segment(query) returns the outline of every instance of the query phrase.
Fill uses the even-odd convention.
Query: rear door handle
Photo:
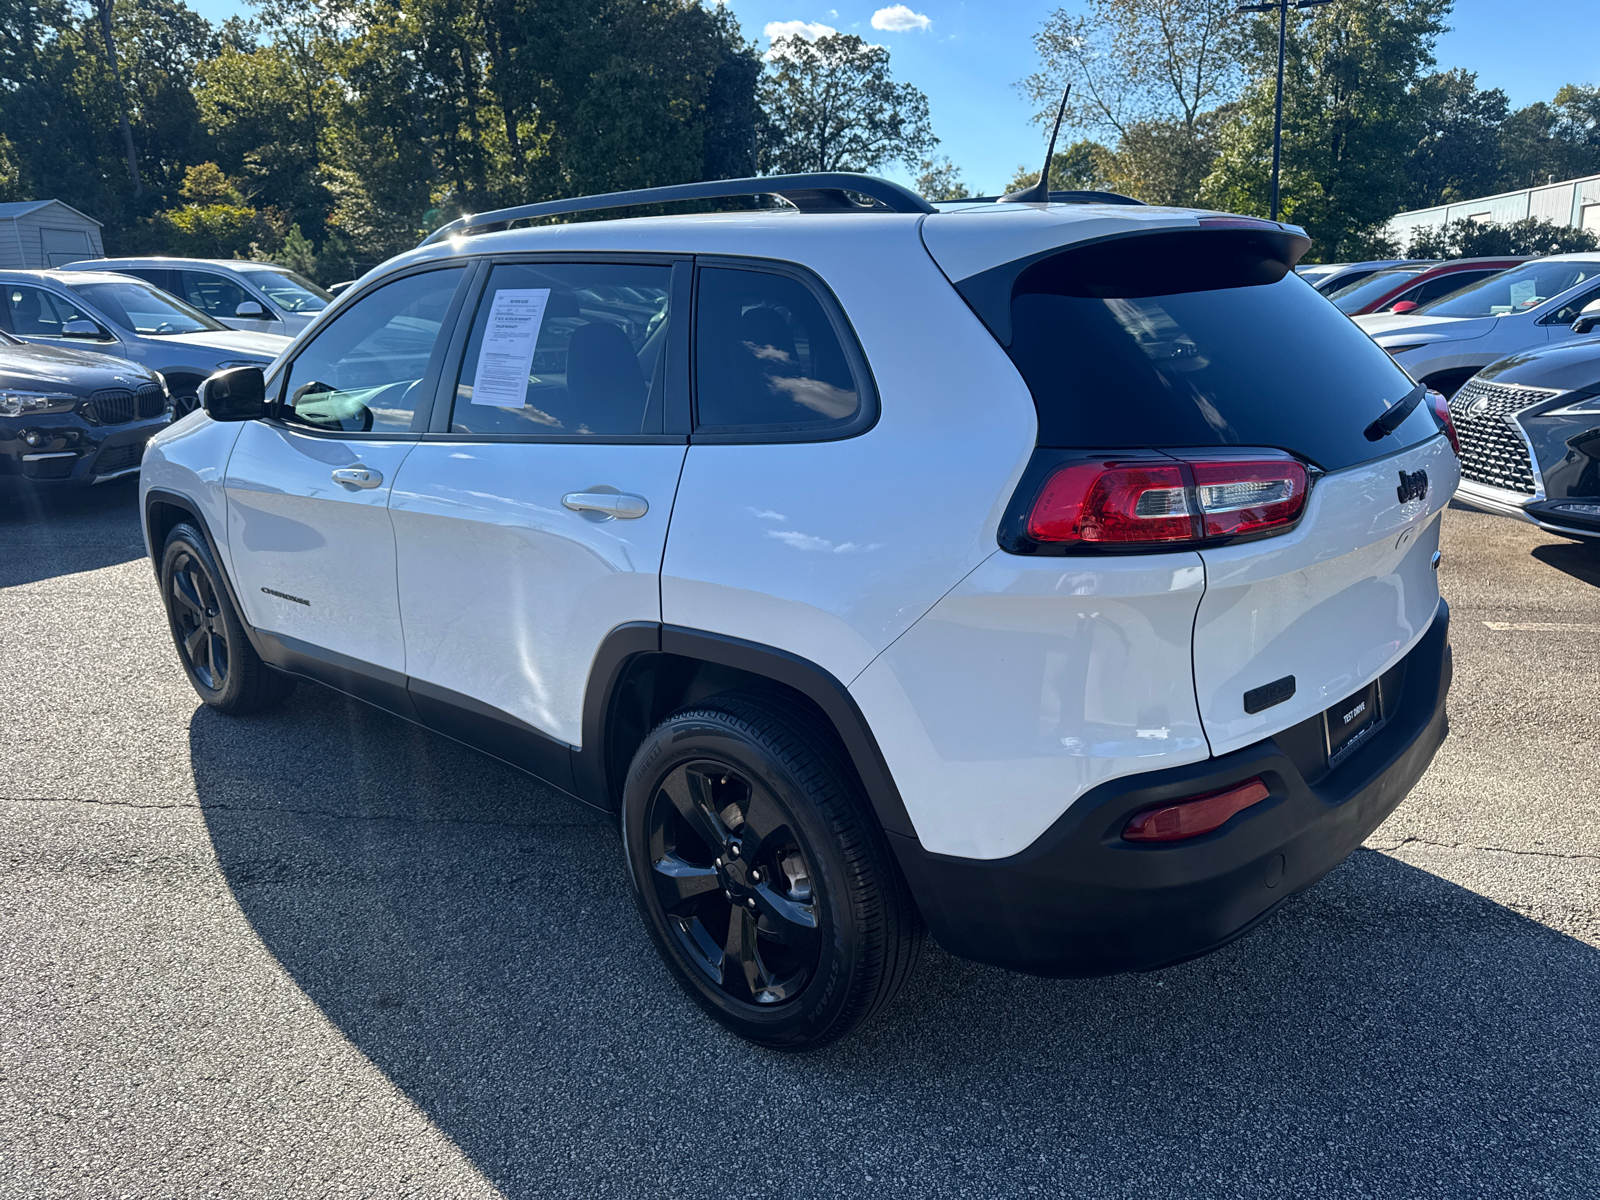
[[[332,479],[339,483],[365,489],[376,488],[384,482],[381,472],[364,467],[334,469]]]
[[[580,512],[594,512],[621,519],[634,519],[644,516],[648,511],[648,502],[641,496],[623,493],[593,492],[575,492],[562,496],[562,504],[570,510]]]

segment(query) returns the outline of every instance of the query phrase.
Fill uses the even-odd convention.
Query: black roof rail
[[[452,236],[504,227],[517,220],[681,201],[771,195],[779,196],[803,212],[885,212],[926,214],[937,211],[925,199],[899,184],[874,176],[840,172],[823,172],[721,180],[657,187],[542,202],[464,216],[439,227],[419,244],[427,245]],[[850,199],[851,194],[868,197],[873,203],[865,205]]]
[[[1085,190],[1049,191],[1049,203],[1135,205],[1144,206],[1145,202],[1132,197],[1105,191]],[[1004,197],[992,196],[979,196],[939,202],[952,204],[1000,202]]]

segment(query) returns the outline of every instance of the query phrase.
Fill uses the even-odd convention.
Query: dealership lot
[[[1155,975],[1055,982],[978,967],[931,949],[895,1009],[853,1039],[809,1059],[778,1056],[731,1039],[675,991],[632,909],[616,839],[607,825],[485,758],[309,684],[272,715],[233,722],[201,709],[175,662],[138,532],[132,488],[114,485],[47,503],[0,506],[0,1038],[0,1196],[827,1196],[852,1194],[1158,1196],[1591,1196],[1600,1173],[1600,730],[1599,726],[1600,556],[1507,520],[1448,510],[1441,581],[1454,610],[1453,735],[1416,792],[1353,859],[1251,936],[1216,955]]]

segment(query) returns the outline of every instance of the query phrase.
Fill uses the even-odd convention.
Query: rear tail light
[[[1230,458],[1099,459],[1069,463],[1054,469],[1041,486],[1026,516],[1025,533],[1036,545],[1159,546],[1285,531],[1299,519],[1306,501],[1308,478],[1307,466],[1294,458],[1261,456]]]
[[[1461,456],[1461,446],[1457,430],[1450,412],[1447,399],[1440,392],[1428,390],[1427,397],[1437,421],[1448,438],[1458,458]]]
[[[1194,837],[1218,829],[1236,814],[1268,798],[1271,792],[1261,778],[1257,777],[1229,788],[1147,810],[1134,816],[1123,830],[1123,839],[1135,842],[1170,842]]]

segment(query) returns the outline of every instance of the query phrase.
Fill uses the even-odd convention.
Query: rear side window
[[[453,434],[574,437],[661,433],[672,272],[670,266],[643,264],[529,263],[496,265],[480,301],[459,374],[450,428]]]
[[[836,325],[816,294],[797,278],[765,271],[707,266],[698,275],[695,363],[697,431],[739,434],[825,434],[855,430],[865,412],[861,374]]]
[[[1376,458],[1437,435],[1437,426],[1420,405],[1393,435],[1375,443],[1364,438],[1366,426],[1418,386],[1364,333],[1250,235],[1205,231],[1137,236],[1061,252],[1022,270],[1012,287],[1012,357],[1036,400],[1040,446],[1067,448],[1164,448],[1239,445],[1283,448],[1331,471]]]
[[[1407,280],[1421,274],[1421,267],[1377,272],[1363,280],[1326,293],[1330,301],[1343,312],[1349,314],[1358,312]]]

